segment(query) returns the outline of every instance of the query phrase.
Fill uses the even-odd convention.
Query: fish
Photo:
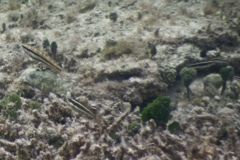
[[[43,63],[46,65],[55,72],[60,73],[60,75],[64,75],[63,73],[63,69],[50,57],[48,56],[46,52],[38,50],[32,47],[25,44],[22,44],[22,47],[27,51],[28,55],[34,59]],[[83,113],[88,116],[92,118],[94,118],[95,114],[90,109],[79,102],[73,98],[67,96],[67,101],[73,108],[79,112]],[[57,95],[62,98],[62,96],[56,93],[56,95]]]
[[[73,107],[78,111],[83,113],[91,117],[92,118],[96,117],[94,116],[95,114],[89,109],[85,106],[79,102],[72,98],[68,97],[67,100],[72,106]]]
[[[41,51],[34,48],[28,45],[24,44],[22,44],[22,46],[27,52],[30,57],[36,60],[41,62],[46,65],[52,70],[56,73],[60,73],[64,70],[50,57],[49,57],[45,51]]]
[[[95,108],[90,106],[86,106],[77,101],[76,99],[72,97],[70,92],[66,92],[68,93],[66,95],[62,95],[57,93],[54,94],[58,95],[56,96],[62,99],[64,99],[64,101],[68,103],[70,106],[71,107],[76,111],[80,113],[84,114],[89,117],[91,118],[95,118],[96,114],[92,111],[94,111],[97,109]]]
[[[228,62],[224,60],[218,59],[212,59],[212,60],[200,62],[194,63],[187,66],[188,67],[199,69],[205,69],[218,65],[224,66],[228,65]]]

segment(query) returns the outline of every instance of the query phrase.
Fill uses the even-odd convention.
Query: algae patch
[[[5,96],[0,102],[0,110],[4,117],[6,117],[10,119],[11,120],[16,120],[18,115],[17,112],[21,107],[22,106],[22,102],[20,96],[16,95],[18,94],[13,93],[12,94]]]

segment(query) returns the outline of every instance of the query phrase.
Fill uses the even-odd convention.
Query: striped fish
[[[43,63],[46,65],[55,72],[58,73],[59,73],[63,70],[62,69],[53,59],[48,56],[46,52],[42,51],[40,51],[30,46],[23,44],[22,43],[22,47],[27,51],[28,55],[34,59]]]
[[[71,104],[72,107],[74,107],[74,109],[82,113],[83,113],[88,116],[92,118],[96,117],[95,116],[95,115],[90,109],[79,102],[72,98],[67,98],[68,103]]]
[[[214,60],[200,62],[194,63],[187,66],[190,67],[195,68],[193,67],[197,68],[201,69],[199,68],[205,68],[220,64],[225,65],[229,64],[228,63],[228,62],[223,60],[217,59],[212,59]]]
[[[76,111],[80,113],[84,114],[89,117],[91,118],[95,118],[96,114],[92,111],[95,111],[96,109],[96,108],[89,106],[85,106],[76,100],[77,99],[72,98],[70,92],[66,92],[68,93],[64,96],[60,94],[56,93],[55,94],[60,98],[64,99],[65,101],[66,102]]]
[[[64,70],[53,60],[53,59],[48,56],[46,52],[35,49],[30,46],[23,44],[22,43],[22,47],[27,51],[28,55],[32,57],[34,59],[43,63],[48,66],[48,67],[54,71],[63,75],[62,71]],[[72,98],[67,96],[67,101],[73,108],[79,112],[83,113],[88,116],[92,118],[96,117],[95,116],[95,114],[90,110],[94,108],[91,108],[91,109],[85,106],[79,102]],[[62,96],[56,93],[56,95],[57,95],[62,98]]]

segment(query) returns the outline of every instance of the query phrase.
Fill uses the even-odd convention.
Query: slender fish
[[[91,117],[92,118],[94,118],[94,113],[87,107],[83,105],[79,102],[72,98],[67,98],[67,101],[74,106],[74,108],[80,112],[81,112]]]
[[[43,63],[46,65],[55,72],[60,74],[63,75],[63,70],[52,58],[48,56],[46,52],[35,49],[30,46],[23,44],[22,43],[22,47],[27,51],[26,53],[34,59]],[[87,107],[81,104],[81,103],[70,97],[67,97],[67,100],[69,104],[71,104],[72,107],[79,112],[81,112],[88,116],[92,118],[94,118],[94,113]],[[61,96],[57,94],[57,95],[61,97]]]
[[[62,70],[62,68],[50,57],[43,51],[39,51],[39,50],[33,48],[33,47],[23,44],[22,43],[22,47],[27,51],[28,55],[32,57],[32,58],[45,64],[46,65],[55,72],[58,73],[60,73]]]

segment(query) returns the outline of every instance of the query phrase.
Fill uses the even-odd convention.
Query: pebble
[[[227,103],[227,107],[231,109],[235,108],[234,107],[233,103]]]
[[[221,97],[216,95],[215,97],[214,95],[214,99],[219,102],[221,99]]]
[[[219,56],[220,54],[219,50],[211,50],[207,52],[206,55],[208,58],[213,58]]]
[[[208,105],[210,102],[210,97],[206,96],[205,95],[202,99],[202,101],[206,104],[204,105]]]
[[[78,99],[80,102],[81,103],[84,105],[88,105],[89,103],[88,98],[85,96],[82,96],[78,97]]]
[[[199,107],[197,106],[193,108],[193,111],[198,114],[201,114],[204,110],[204,108],[203,107]]]

